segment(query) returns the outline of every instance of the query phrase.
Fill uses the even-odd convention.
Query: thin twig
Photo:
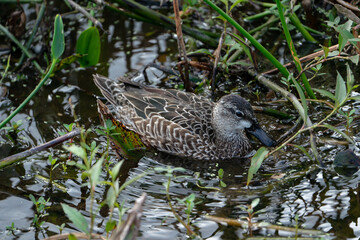
[[[182,73],[181,68],[181,64],[178,64],[179,68],[179,71],[184,82],[184,86],[186,90],[186,91],[191,92],[193,92],[192,91],[189,79],[189,68],[186,51],[184,42],[183,38],[181,20],[179,11],[178,0],[173,0],[173,4],[175,17],[176,29],[178,46],[179,50],[179,58],[184,61],[185,71],[185,75]]]
[[[211,90],[212,96],[212,100],[214,100],[215,95],[216,77],[218,63],[221,55],[221,51],[224,41],[226,34],[225,30],[224,32],[223,30],[221,37],[220,37],[217,49],[215,50],[213,55],[215,56],[213,71],[212,77]]]
[[[44,150],[48,148],[56,145],[74,137],[78,135],[79,135],[80,131],[79,130],[75,130],[73,131],[68,133],[64,135],[54,139],[50,141],[30,149],[20,153],[18,153],[0,160],[0,169],[17,162],[23,159],[36,153]]]
[[[81,6],[74,2],[75,1],[69,0],[68,1],[72,6],[86,17],[91,21],[93,22],[95,26],[98,26],[101,30],[105,31],[104,30],[101,23],[96,19]]]
[[[55,235],[47,238],[42,239],[45,240],[56,240],[69,239],[69,236],[72,235],[76,237],[78,239],[88,239],[89,237],[86,233],[78,232],[74,232],[72,233],[68,233]],[[106,240],[106,238],[99,234],[92,233],[91,235],[91,239],[97,239]]]
[[[317,57],[323,56],[325,54],[324,50],[322,50],[317,52],[316,52],[303,57],[298,60],[301,62],[301,63],[309,61]],[[261,73],[265,75],[270,74],[274,74],[278,72],[278,69],[276,68],[273,69],[265,72]],[[333,46],[332,46],[328,48],[329,52],[332,52],[338,50],[339,46],[338,44]],[[284,67],[290,67],[294,65],[294,63],[292,62],[285,64]],[[344,46],[348,46],[350,44],[349,42]]]
[[[296,231],[299,233],[303,234],[319,236],[320,235],[325,235],[325,233],[321,231],[317,230],[297,229],[299,228],[287,227],[283,226],[273,225],[269,223],[260,223],[252,222],[252,226],[256,227],[275,230],[282,231],[294,232]],[[206,219],[221,223],[227,223],[228,225],[240,227],[244,227],[248,226],[248,222],[247,221],[243,221],[236,219],[227,218],[212,216],[209,215],[205,216],[205,220]]]

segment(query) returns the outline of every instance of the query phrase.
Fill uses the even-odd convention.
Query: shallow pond
[[[248,229],[223,225],[204,218],[208,215],[244,220],[248,213],[239,207],[249,205],[256,197],[261,199],[255,210],[264,210],[253,217],[252,222],[267,222],[275,225],[324,231],[321,237],[328,239],[360,239],[360,202],[359,173],[345,177],[335,172],[331,164],[337,152],[350,148],[346,146],[319,143],[319,150],[325,164],[325,168],[319,168],[316,163],[294,148],[288,146],[279,154],[275,154],[265,161],[249,187],[246,187],[247,172],[251,162],[247,159],[209,163],[180,160],[170,157],[165,158],[148,154],[137,162],[128,162],[123,165],[119,182],[123,182],[156,167],[183,167],[185,171],[174,174],[184,176],[172,179],[169,192],[174,208],[185,221],[185,206],[177,201],[195,193],[197,203],[190,215],[192,229],[203,239],[243,239],[250,236]],[[154,62],[171,68],[176,61],[177,44],[174,34],[159,27],[129,19],[106,10],[96,16],[104,19],[103,26],[109,32],[101,37],[101,62],[94,68],[79,68],[76,64],[55,74],[53,78],[13,120],[22,120],[22,128],[16,144],[10,142],[1,130],[1,158],[59,137],[58,131],[65,131],[63,124],[75,122],[68,99],[72,99],[78,122],[88,129],[96,129],[100,124],[95,97],[101,94],[92,81],[92,74],[99,73],[113,78],[142,71],[145,65]],[[0,170],[0,239],[39,239],[58,234],[61,223],[66,223],[63,233],[77,231],[76,227],[66,218],[59,203],[65,203],[79,210],[89,222],[90,191],[81,176],[81,172],[76,166],[67,166],[66,171],[60,166],[51,174],[58,185],[50,187],[47,180],[50,174],[49,155],[66,161],[70,154],[59,146],[31,156],[21,163]],[[187,239],[186,229],[177,221],[169,207],[164,185],[169,179],[164,174],[151,172],[127,187],[120,195],[119,202],[124,202],[124,207],[131,208],[136,200],[143,192],[147,193],[138,239]],[[17,106],[33,89],[38,78],[27,73],[27,79],[10,83],[16,76],[12,75],[5,81],[10,95],[1,101],[0,116],[1,122],[10,112],[9,106]],[[73,53],[77,34],[75,30],[84,30],[87,26],[86,20],[74,21],[79,15],[69,14],[63,17],[66,31],[66,55]],[[295,123],[285,123],[264,114],[257,114],[260,124],[274,137],[278,137]],[[34,205],[29,198],[30,193],[37,199],[42,196],[49,200],[41,229],[34,228],[32,222],[36,213]],[[256,86],[237,87],[247,82],[240,78],[231,84],[221,85],[221,89],[241,94],[257,105],[257,99],[251,90]],[[147,71],[153,85],[166,88],[176,87],[177,83],[163,76],[159,70],[151,69]],[[294,232],[264,228],[255,228],[251,234],[255,237],[282,237],[295,236]],[[96,215],[94,233],[104,234],[106,220],[109,214],[106,208],[101,208]],[[108,187],[99,184],[95,191],[95,210],[105,200]],[[360,135],[358,118],[351,127],[356,144],[349,147],[356,153],[360,155],[359,144]],[[105,149],[106,137],[94,134],[89,135],[90,141],[94,140]],[[308,134],[295,139],[295,143],[310,149]],[[34,18],[34,6],[25,5],[29,20]],[[342,140],[340,136],[324,130],[320,135]],[[218,169],[224,170],[223,182],[227,185],[222,187],[218,178]],[[321,78],[323,82],[335,81],[335,77],[328,74]],[[356,115],[360,115],[360,103],[353,103],[352,107],[356,109]],[[269,106],[265,101],[265,94],[260,94],[260,105]],[[117,163],[120,159],[111,152],[111,162]],[[108,180],[109,176],[104,171],[101,175],[102,180]],[[16,229],[12,233],[6,229],[13,224]],[[260,145],[253,140],[254,149]],[[136,80],[143,81],[141,74]],[[321,114],[322,109],[313,109]],[[277,102],[271,106],[282,106]],[[334,118],[334,124],[341,120]],[[285,174],[277,179],[277,174]]]

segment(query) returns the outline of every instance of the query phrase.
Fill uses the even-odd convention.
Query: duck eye
[[[236,116],[241,117],[245,116],[244,115],[242,111],[238,110],[235,111]]]

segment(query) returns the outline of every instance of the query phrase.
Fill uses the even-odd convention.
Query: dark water
[[[298,227],[306,229],[320,230],[325,233],[321,236],[327,239],[358,239],[360,235],[360,222],[359,173],[346,177],[336,174],[331,164],[337,152],[350,148],[359,156],[359,120],[355,120],[351,128],[356,145],[344,146],[319,143],[320,156],[324,159],[325,168],[318,168],[316,163],[305,156],[301,151],[288,147],[265,161],[250,187],[246,188],[247,172],[250,164],[249,160],[238,160],[214,163],[179,161],[171,157],[167,159],[144,157],[132,166],[123,166],[121,173],[124,178],[130,179],[152,168],[162,166],[184,167],[186,171],[178,174],[187,176],[171,181],[170,194],[176,210],[185,219],[184,206],[175,202],[177,198],[183,198],[193,193],[197,203],[190,217],[193,230],[204,239],[242,239],[249,236],[249,232],[245,229],[219,224],[204,218],[206,214],[237,219],[248,216],[238,205],[249,205],[253,199],[260,198],[260,203],[255,210],[265,209],[264,212],[255,215],[252,221],[294,227],[298,216]],[[154,62],[171,68],[177,60],[176,56],[177,46],[175,36],[166,30],[122,17],[107,10],[96,16],[104,19],[103,26],[110,32],[102,36],[102,50],[100,62],[95,68],[80,68],[75,64],[57,74],[12,121],[23,120],[17,144],[12,144],[1,130],[1,157],[33,147],[57,137],[59,131],[64,131],[63,122],[68,124],[74,121],[68,99],[71,97],[79,122],[87,128],[94,129],[100,125],[97,111],[95,95],[101,95],[92,81],[92,74],[99,73],[113,78],[142,71],[145,65]],[[81,170],[69,165],[65,172],[60,166],[54,171],[54,180],[67,190],[55,187],[50,188],[47,181],[41,177],[49,178],[50,167],[47,161],[49,155],[66,160],[69,154],[59,146],[29,157],[19,164],[0,170],[0,239],[39,239],[59,233],[58,226],[65,222],[66,226],[63,232],[77,231],[75,227],[64,215],[60,203],[65,203],[78,209],[89,221],[90,194],[81,177]],[[150,173],[125,189],[120,195],[119,202],[124,201],[125,207],[131,208],[136,200],[144,191],[148,194],[143,213],[139,239],[186,239],[186,229],[174,218],[166,199],[164,184],[168,179],[164,174]],[[15,79],[17,75],[11,75],[5,81],[10,95],[1,101],[0,120],[4,119],[9,113],[8,105],[17,106],[35,86],[36,76],[28,74],[27,79],[12,84],[9,79]],[[64,16],[66,39],[66,55],[73,54],[78,30],[86,30],[87,23],[82,17],[80,21],[74,21],[79,15],[71,14]],[[42,230],[37,230],[31,225],[36,210],[29,197],[31,193],[37,198],[41,196],[49,200]],[[279,136],[294,124],[284,124],[272,117],[259,114],[258,118],[262,125],[272,136]],[[157,70],[148,71],[153,85],[172,87],[176,85]],[[252,234],[258,237],[283,237],[294,236],[292,232],[261,229],[255,229]],[[94,232],[104,234],[105,224],[108,214],[103,208],[96,216]],[[106,197],[107,187],[100,185],[96,188],[95,199],[95,210]],[[256,97],[251,93],[252,85],[240,91],[234,91],[249,98],[252,103],[256,104]],[[295,139],[295,143],[310,149],[309,140],[307,134]],[[221,167],[224,171],[224,181],[227,187],[220,187],[216,174]],[[328,137],[343,140],[339,135],[327,131],[320,133],[321,137]],[[90,138],[105,147],[106,139],[92,134]],[[320,81],[335,81],[335,77],[328,72]],[[17,229],[12,236],[5,228],[13,223]],[[360,114],[360,103],[353,103],[351,107],[356,109],[355,116]],[[34,17],[33,6],[27,6],[28,18]],[[285,173],[284,177],[279,180],[270,177],[277,173]],[[313,116],[321,115],[324,109],[313,109]],[[110,160],[116,163],[119,159],[113,153]],[[210,188],[201,188],[197,186],[197,174],[202,186]],[[234,85],[246,84],[241,78]],[[105,180],[109,177],[103,171],[101,178]],[[215,186],[219,191],[208,189]],[[282,106],[282,102],[271,106]],[[341,122],[339,117],[333,124]],[[265,97],[262,93],[261,100],[265,101]],[[259,146],[254,142],[255,149]]]

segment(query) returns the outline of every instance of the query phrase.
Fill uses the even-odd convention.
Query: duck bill
[[[252,124],[254,125],[250,127],[245,130],[250,134],[254,136],[262,143],[266,146],[269,147],[275,146],[276,144],[276,143],[261,127],[257,124]]]

